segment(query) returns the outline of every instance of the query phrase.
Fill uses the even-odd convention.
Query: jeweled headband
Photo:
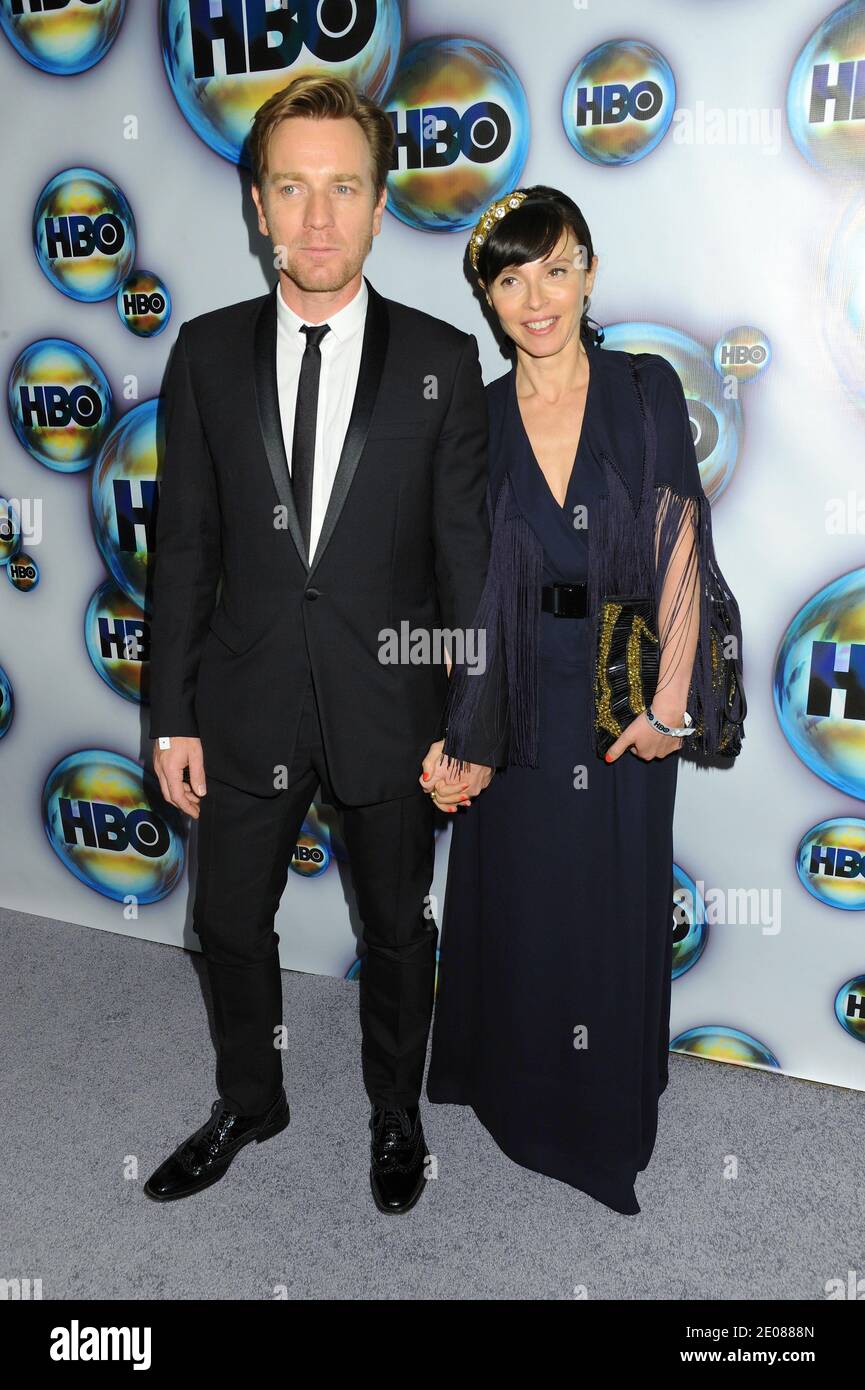
[[[495,202],[486,209],[476,225],[469,242],[469,254],[473,269],[477,272],[478,256],[481,247],[484,243],[491,228],[509,212],[519,207],[528,195],[524,191],[514,190],[502,199]]]

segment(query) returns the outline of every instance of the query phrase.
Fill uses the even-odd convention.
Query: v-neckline
[[[545,490],[556,509],[562,514],[566,513],[568,500],[576,472],[576,463],[585,433],[586,420],[595,372],[592,363],[591,351],[587,350],[589,373],[581,428],[566,486],[564,503],[560,504],[553,493],[548,480],[537,458],[521,413],[516,387],[516,364],[512,369],[510,375],[510,384],[512,400],[523,439]]]

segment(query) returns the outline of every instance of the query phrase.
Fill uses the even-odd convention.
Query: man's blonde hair
[[[319,119],[334,118],[350,118],[356,120],[365,135],[370,152],[376,199],[380,195],[390,171],[395,139],[392,123],[383,109],[371,99],[356,91],[350,82],[340,77],[311,74],[297,77],[284,88],[272,94],[256,111],[248,141],[248,146],[253,182],[260,189],[267,176],[269,141],[277,126],[285,119],[296,117]]]

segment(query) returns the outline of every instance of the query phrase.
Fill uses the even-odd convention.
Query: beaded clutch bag
[[[603,598],[600,612],[597,651],[595,706],[596,752],[601,759],[628,724],[646,709],[657,686],[660,662],[660,648],[657,635],[653,629],[652,602],[648,599],[624,595],[610,595]]]
[[[604,597],[600,610],[595,681],[595,710],[596,752],[601,759],[631,720],[648,708],[657,686],[660,663],[660,644],[654,625],[652,600],[637,596],[613,595]],[[738,663],[723,657],[728,634],[735,632],[735,623],[722,598],[716,595],[710,606],[710,644],[713,696],[711,706],[717,726],[709,745],[720,755],[734,759],[741,750],[747,705]],[[701,700],[695,696],[694,744],[704,743],[707,730]],[[687,749],[690,737],[681,746]]]
[[[669,605],[678,614],[682,603],[689,603],[695,581],[699,591],[698,640],[687,703],[694,732],[681,740],[682,753],[736,757],[742,748],[746,707],[743,679],[741,619],[736,599],[723,576],[714,551],[710,504],[702,489],[693,497],[676,491],[666,484],[653,490],[657,440],[654,420],[646,401],[636,366],[638,355],[628,353],[628,360],[645,427],[647,455],[643,486],[648,488],[638,512],[651,529],[636,547],[641,556],[644,544],[655,560],[646,562],[644,577],[625,580],[644,591],[604,594],[602,583],[598,601],[594,677],[594,715],[596,752],[601,759],[631,721],[649,708],[658,688],[661,648],[657,624],[657,610],[669,565],[692,521],[694,542]],[[699,467],[691,445],[691,469],[696,472]],[[682,410],[687,409],[679,383]]]

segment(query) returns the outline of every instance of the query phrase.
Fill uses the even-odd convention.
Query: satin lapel
[[[277,370],[277,318],[276,293],[275,289],[265,298],[256,321],[254,336],[254,374],[259,424],[277,496],[285,511],[288,529],[305,570],[309,569],[293,496],[279,408]]]
[[[386,301],[375,290],[365,276],[368,298],[358,379],[352,410],[322,528],[311,566],[310,575],[315,571],[331,538],[343,507],[365,444],[374,407],[380,386],[389,337],[389,319]]]

